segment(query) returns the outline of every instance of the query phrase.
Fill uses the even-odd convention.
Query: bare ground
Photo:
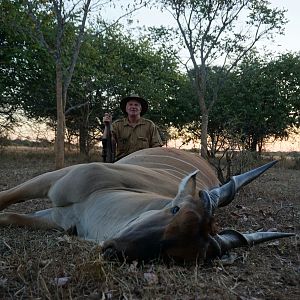
[[[296,232],[298,236],[264,244],[249,249],[240,249],[233,251],[228,259],[218,260],[209,265],[199,264],[181,266],[167,265],[157,262],[145,265],[112,263],[102,260],[100,247],[92,243],[80,240],[60,232],[46,232],[23,228],[6,227],[0,229],[0,299],[244,299],[300,299],[300,271],[299,248],[300,216],[300,170],[288,169],[279,164],[242,190],[231,205],[217,212],[217,218],[220,229],[232,228],[242,232],[260,230],[275,230],[289,232]],[[53,158],[46,153],[34,154],[10,154],[0,153],[0,190],[4,190],[42,173],[54,169]],[[27,212],[48,207],[50,203],[45,198],[15,205],[7,209],[11,211]],[[68,158],[67,164],[78,163],[78,158]]]

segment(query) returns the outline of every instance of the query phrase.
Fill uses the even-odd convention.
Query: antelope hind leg
[[[72,167],[68,167],[63,169],[62,169],[40,175],[21,184],[8,190],[2,191],[0,193],[0,211],[13,204],[23,202],[27,200],[47,197],[48,192],[51,186],[57,181],[68,173]]]

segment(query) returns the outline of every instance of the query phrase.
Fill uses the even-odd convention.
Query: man
[[[119,160],[129,154],[142,149],[156,147],[161,147],[163,144],[160,135],[156,126],[152,121],[141,117],[148,111],[148,102],[143,98],[137,95],[130,95],[130,96],[123,98],[120,103],[120,107],[125,116],[124,118],[115,121],[112,125],[112,149],[116,149],[115,160]],[[104,114],[103,121],[106,125],[110,125],[112,122],[112,118],[110,114],[106,113]],[[106,139],[108,135],[108,129],[111,126],[105,126],[104,134],[102,138],[103,142],[103,147],[105,148]]]

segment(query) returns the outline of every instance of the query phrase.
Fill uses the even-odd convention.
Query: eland
[[[222,256],[235,247],[249,246],[275,239],[293,236],[293,233],[270,232],[257,232],[244,234],[232,229],[217,232],[214,217],[215,210],[231,203],[239,189],[253,180],[274,165],[276,160],[241,175],[233,176],[228,183],[221,186],[213,170],[205,160],[189,152],[168,148],[152,148],[138,151],[112,164],[92,163],[75,165],[40,175],[24,183],[5,191],[0,192],[0,211],[13,204],[36,198],[49,198],[53,204],[51,208],[27,214],[12,213],[6,210],[0,214],[0,226],[13,225],[49,229],[70,230],[82,239],[91,240],[101,244],[105,258],[109,259],[117,257],[119,259],[146,261],[157,258],[170,259],[180,262],[201,260],[210,260]]]

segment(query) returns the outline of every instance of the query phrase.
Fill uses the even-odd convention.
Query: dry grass
[[[239,249],[232,252],[233,262],[229,260],[217,261],[210,265],[196,264],[183,266],[162,264],[158,262],[143,265],[114,263],[102,260],[100,247],[92,243],[80,240],[75,237],[70,237],[60,232],[48,232],[12,227],[0,228],[0,299],[300,299],[300,264],[299,260],[300,204],[300,171],[287,169],[282,166],[277,166],[270,170],[259,179],[241,191],[233,204],[217,212],[217,218],[220,228],[233,228],[243,232],[261,229],[276,229],[280,231],[296,232],[298,236],[271,243],[263,244],[251,249]],[[7,189],[32,177],[54,168],[53,157],[47,153],[32,154],[20,153],[8,154],[2,153],[0,159],[0,190]],[[49,200],[41,199],[15,205],[9,209],[21,212],[26,212],[50,206]],[[67,164],[72,164],[78,161],[76,156],[67,157]]]

